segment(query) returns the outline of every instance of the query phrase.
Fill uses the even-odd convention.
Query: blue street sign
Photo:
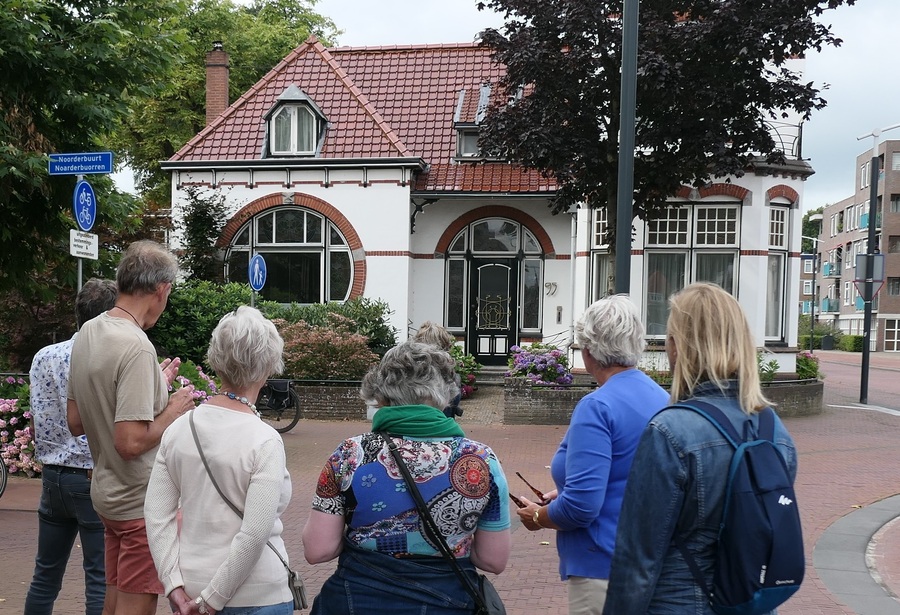
[[[95,194],[93,189],[87,181],[82,180],[77,183],[73,195],[73,213],[76,221],[80,229],[84,232],[90,231],[96,221],[97,206]]]
[[[49,154],[49,175],[55,175],[109,174],[113,172],[113,152],[88,152],[82,153]]]
[[[255,254],[250,261],[248,271],[249,282],[252,289],[257,292],[261,290],[265,284],[267,275],[267,270],[265,261],[261,254]]]

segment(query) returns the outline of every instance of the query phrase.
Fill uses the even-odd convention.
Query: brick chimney
[[[229,55],[224,51],[222,41],[214,41],[212,50],[206,53],[206,124],[208,125],[223,112],[229,105]]]

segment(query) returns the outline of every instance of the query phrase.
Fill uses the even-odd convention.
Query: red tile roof
[[[313,37],[296,49],[172,157],[171,161],[259,160],[264,134],[263,115],[270,109],[279,95],[292,84],[303,90],[320,108],[330,122],[320,156],[324,159],[422,157],[431,170],[417,179],[416,190],[430,191],[505,192],[551,191],[556,183],[533,172],[505,163],[455,163],[456,135],[454,120],[461,91],[465,91],[460,122],[474,122],[482,84],[496,84],[505,68],[491,60],[491,50],[472,44],[454,44],[326,49]]]

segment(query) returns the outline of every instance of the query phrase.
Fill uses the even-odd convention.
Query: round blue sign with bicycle
[[[262,255],[256,254],[250,260],[248,271],[249,282],[251,287],[254,291],[259,292],[263,287],[266,281],[267,273],[266,264]]]
[[[84,232],[90,231],[96,221],[97,205],[94,191],[90,184],[86,181],[82,180],[76,184],[73,196],[73,211],[75,219],[80,229]]]

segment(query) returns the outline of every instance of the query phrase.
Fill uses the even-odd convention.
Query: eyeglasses
[[[516,471],[516,475],[524,482],[539,499],[540,501],[544,501],[545,498],[543,493],[532,485],[522,476],[520,472]]]

